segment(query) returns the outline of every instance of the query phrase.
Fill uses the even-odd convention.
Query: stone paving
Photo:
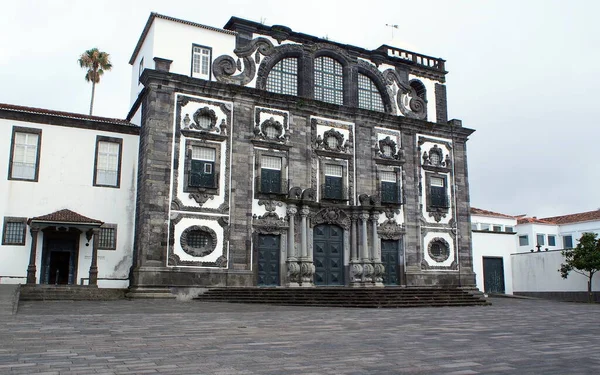
[[[277,306],[155,300],[145,301],[77,302],[21,302],[17,315],[0,316],[0,374],[205,374],[226,375],[249,374],[334,374],[338,375],[381,374],[600,374],[600,304],[592,305],[535,300],[495,298],[491,307],[391,309],[300,308]]]

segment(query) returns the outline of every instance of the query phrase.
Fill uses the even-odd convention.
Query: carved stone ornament
[[[257,138],[270,140],[287,141],[287,134],[288,133],[284,134],[284,126],[278,121],[271,117],[255,127],[253,132]],[[269,136],[269,128],[273,129],[275,133],[275,136]]]
[[[297,186],[295,186],[290,189],[288,193],[288,198],[291,199],[297,199],[297,200],[301,198],[302,190],[302,188]]]
[[[412,87],[406,82],[402,82],[399,75],[395,70],[390,68],[390,69],[385,70],[383,74],[389,86],[395,82],[399,89],[396,95],[396,102],[402,114],[407,117],[424,120],[427,116],[427,105],[425,101],[419,97],[413,87]]]
[[[351,145],[347,142],[344,142],[344,137],[342,133],[333,128],[329,130],[325,131],[322,137],[319,135],[317,138],[315,145],[316,149],[321,149],[330,151],[341,152],[348,152]]]
[[[429,154],[425,150],[423,156],[423,165],[428,165],[442,167],[450,167],[446,163],[446,161],[450,162],[448,157],[445,161],[443,158],[443,154],[442,149],[437,146],[439,145],[435,145],[429,150]]]
[[[280,218],[278,214],[275,211],[276,207],[282,206],[282,202],[280,202],[269,200],[259,200],[258,204],[265,206],[266,211],[262,216],[253,215],[253,226],[258,233],[265,234],[281,234],[285,232],[288,226],[285,218]]]
[[[440,237],[436,237],[431,240],[428,245],[428,253],[431,259],[439,263],[441,263],[445,261],[449,258],[450,254],[450,247],[448,243],[445,239]]]
[[[428,207],[427,209],[429,216],[429,217],[433,217],[436,222],[440,222],[443,218],[445,218],[448,212],[448,208],[432,207]]]
[[[392,212],[391,211],[386,211],[386,216],[387,220],[378,227],[378,233],[381,239],[392,240],[398,240],[401,238],[404,231],[402,226],[397,223],[394,219],[394,214],[388,215],[388,212]]]
[[[388,135],[387,137],[378,141],[378,156],[382,158],[389,159],[394,159],[394,160],[398,159],[397,145],[395,141],[390,138]]]
[[[181,233],[180,242],[183,251],[189,255],[196,257],[203,257],[209,255],[215,250],[217,243],[217,236],[214,230],[208,227],[195,225],[187,228]],[[190,238],[193,235],[201,235],[206,236],[206,244],[200,247],[196,247],[195,244],[191,243]]]
[[[203,193],[197,192],[199,193],[192,193],[188,194],[189,198],[194,199],[199,206],[200,206],[204,205],[207,201],[213,199],[215,195],[211,194]]]
[[[281,42],[287,39],[290,35],[292,31],[289,27],[281,25],[273,25],[270,30],[270,34],[273,38],[277,40],[278,44],[281,44]]]
[[[255,60],[260,60],[260,53],[264,56],[269,56],[274,53],[275,49],[271,41],[263,37],[259,37],[250,41],[249,43],[242,47],[235,48],[233,52],[238,57],[237,61],[229,55],[221,55],[215,59],[212,68],[214,77],[220,82],[244,86],[251,82],[254,78],[256,73],[256,64]],[[239,70],[241,73],[234,75]],[[256,56],[252,57],[256,50]],[[242,60],[243,62],[243,71],[242,68]]]
[[[334,224],[339,226],[346,230],[349,230],[351,222],[350,217],[343,211],[339,209],[335,208],[324,208],[314,214],[311,218],[311,226],[313,227],[320,224]]]
[[[215,111],[206,106],[195,111],[192,116],[193,122],[192,121],[187,113],[185,115],[181,122],[182,129],[187,130],[216,131],[214,132],[221,133],[221,128],[216,126],[217,122],[217,117]]]

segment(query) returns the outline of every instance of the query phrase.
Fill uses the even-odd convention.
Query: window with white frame
[[[25,245],[26,240],[26,236],[27,218],[9,217],[5,217],[4,221],[2,239],[2,245]]]
[[[565,249],[569,249],[573,248],[573,236],[571,235],[564,235],[563,238],[563,248]]]
[[[94,186],[119,187],[120,183],[121,152],[122,146],[122,139],[99,136],[97,138],[95,163]]]
[[[505,226],[505,232],[510,233],[514,232],[514,228],[511,226]]]
[[[536,243],[537,241],[536,247],[537,245],[544,246],[545,244],[545,234],[537,234],[536,237]]]
[[[266,90],[271,92],[297,96],[297,82],[298,58],[284,58],[275,64],[268,74],[266,85]]]
[[[518,237],[519,241],[519,246],[529,246],[528,235],[521,235]]]
[[[500,225],[493,225],[492,227],[494,232],[501,232],[502,230],[502,226]]]
[[[37,129],[14,127],[11,147],[9,179],[20,180],[37,181],[38,177],[39,157],[39,150],[41,143],[41,130]]]
[[[334,104],[343,105],[343,69],[341,63],[330,57],[323,56],[315,59],[314,62],[314,99],[323,101]]]
[[[282,193],[282,158],[268,155],[261,155],[261,160],[260,193]]]
[[[325,182],[323,192],[323,197],[326,199],[344,199],[343,176],[343,166],[334,164],[324,164],[324,172]]]
[[[392,171],[380,171],[381,191],[381,203],[389,203],[400,204],[401,200],[400,184],[398,182],[398,177],[396,172]]]
[[[363,74],[358,74],[358,104],[359,108],[370,110],[383,112],[384,108],[382,99],[381,94],[375,84],[370,78]]]
[[[139,63],[138,72],[138,84],[140,83],[139,80],[141,76],[144,69],[144,59],[143,56]]]
[[[548,246],[556,246],[556,236],[554,235],[548,235]]]
[[[193,46],[192,61],[192,76],[196,78],[200,78],[208,80],[210,79],[210,72],[211,52],[211,48],[195,45]]]
[[[210,147],[192,146],[189,180],[189,186],[196,187],[214,188],[216,180],[215,164],[216,156],[216,149]]]

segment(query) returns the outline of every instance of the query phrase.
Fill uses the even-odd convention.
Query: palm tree
[[[105,70],[109,70],[113,67],[110,62],[108,53],[99,51],[97,47],[92,49],[85,51],[78,60],[80,67],[88,69],[85,77],[86,81],[92,82],[92,93],[90,107],[90,115],[92,115],[93,105],[94,102],[95,86],[100,81],[100,77],[103,75]]]

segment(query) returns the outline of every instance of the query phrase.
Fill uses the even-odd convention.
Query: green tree
[[[109,59],[110,57],[108,53],[99,51],[98,48],[93,48],[84,52],[78,60],[78,62],[81,68],[87,69],[85,77],[86,81],[92,82],[92,91],[90,107],[90,115],[92,115],[95,91],[95,85],[100,82],[100,78],[104,73],[112,68],[112,65]]]
[[[593,302],[592,287],[592,279],[594,274],[600,270],[600,241],[595,233],[583,233],[576,248],[563,250],[562,253],[565,258],[566,263],[561,264],[561,268],[558,270],[563,278],[566,279],[571,271],[578,273],[588,278],[588,302]]]

